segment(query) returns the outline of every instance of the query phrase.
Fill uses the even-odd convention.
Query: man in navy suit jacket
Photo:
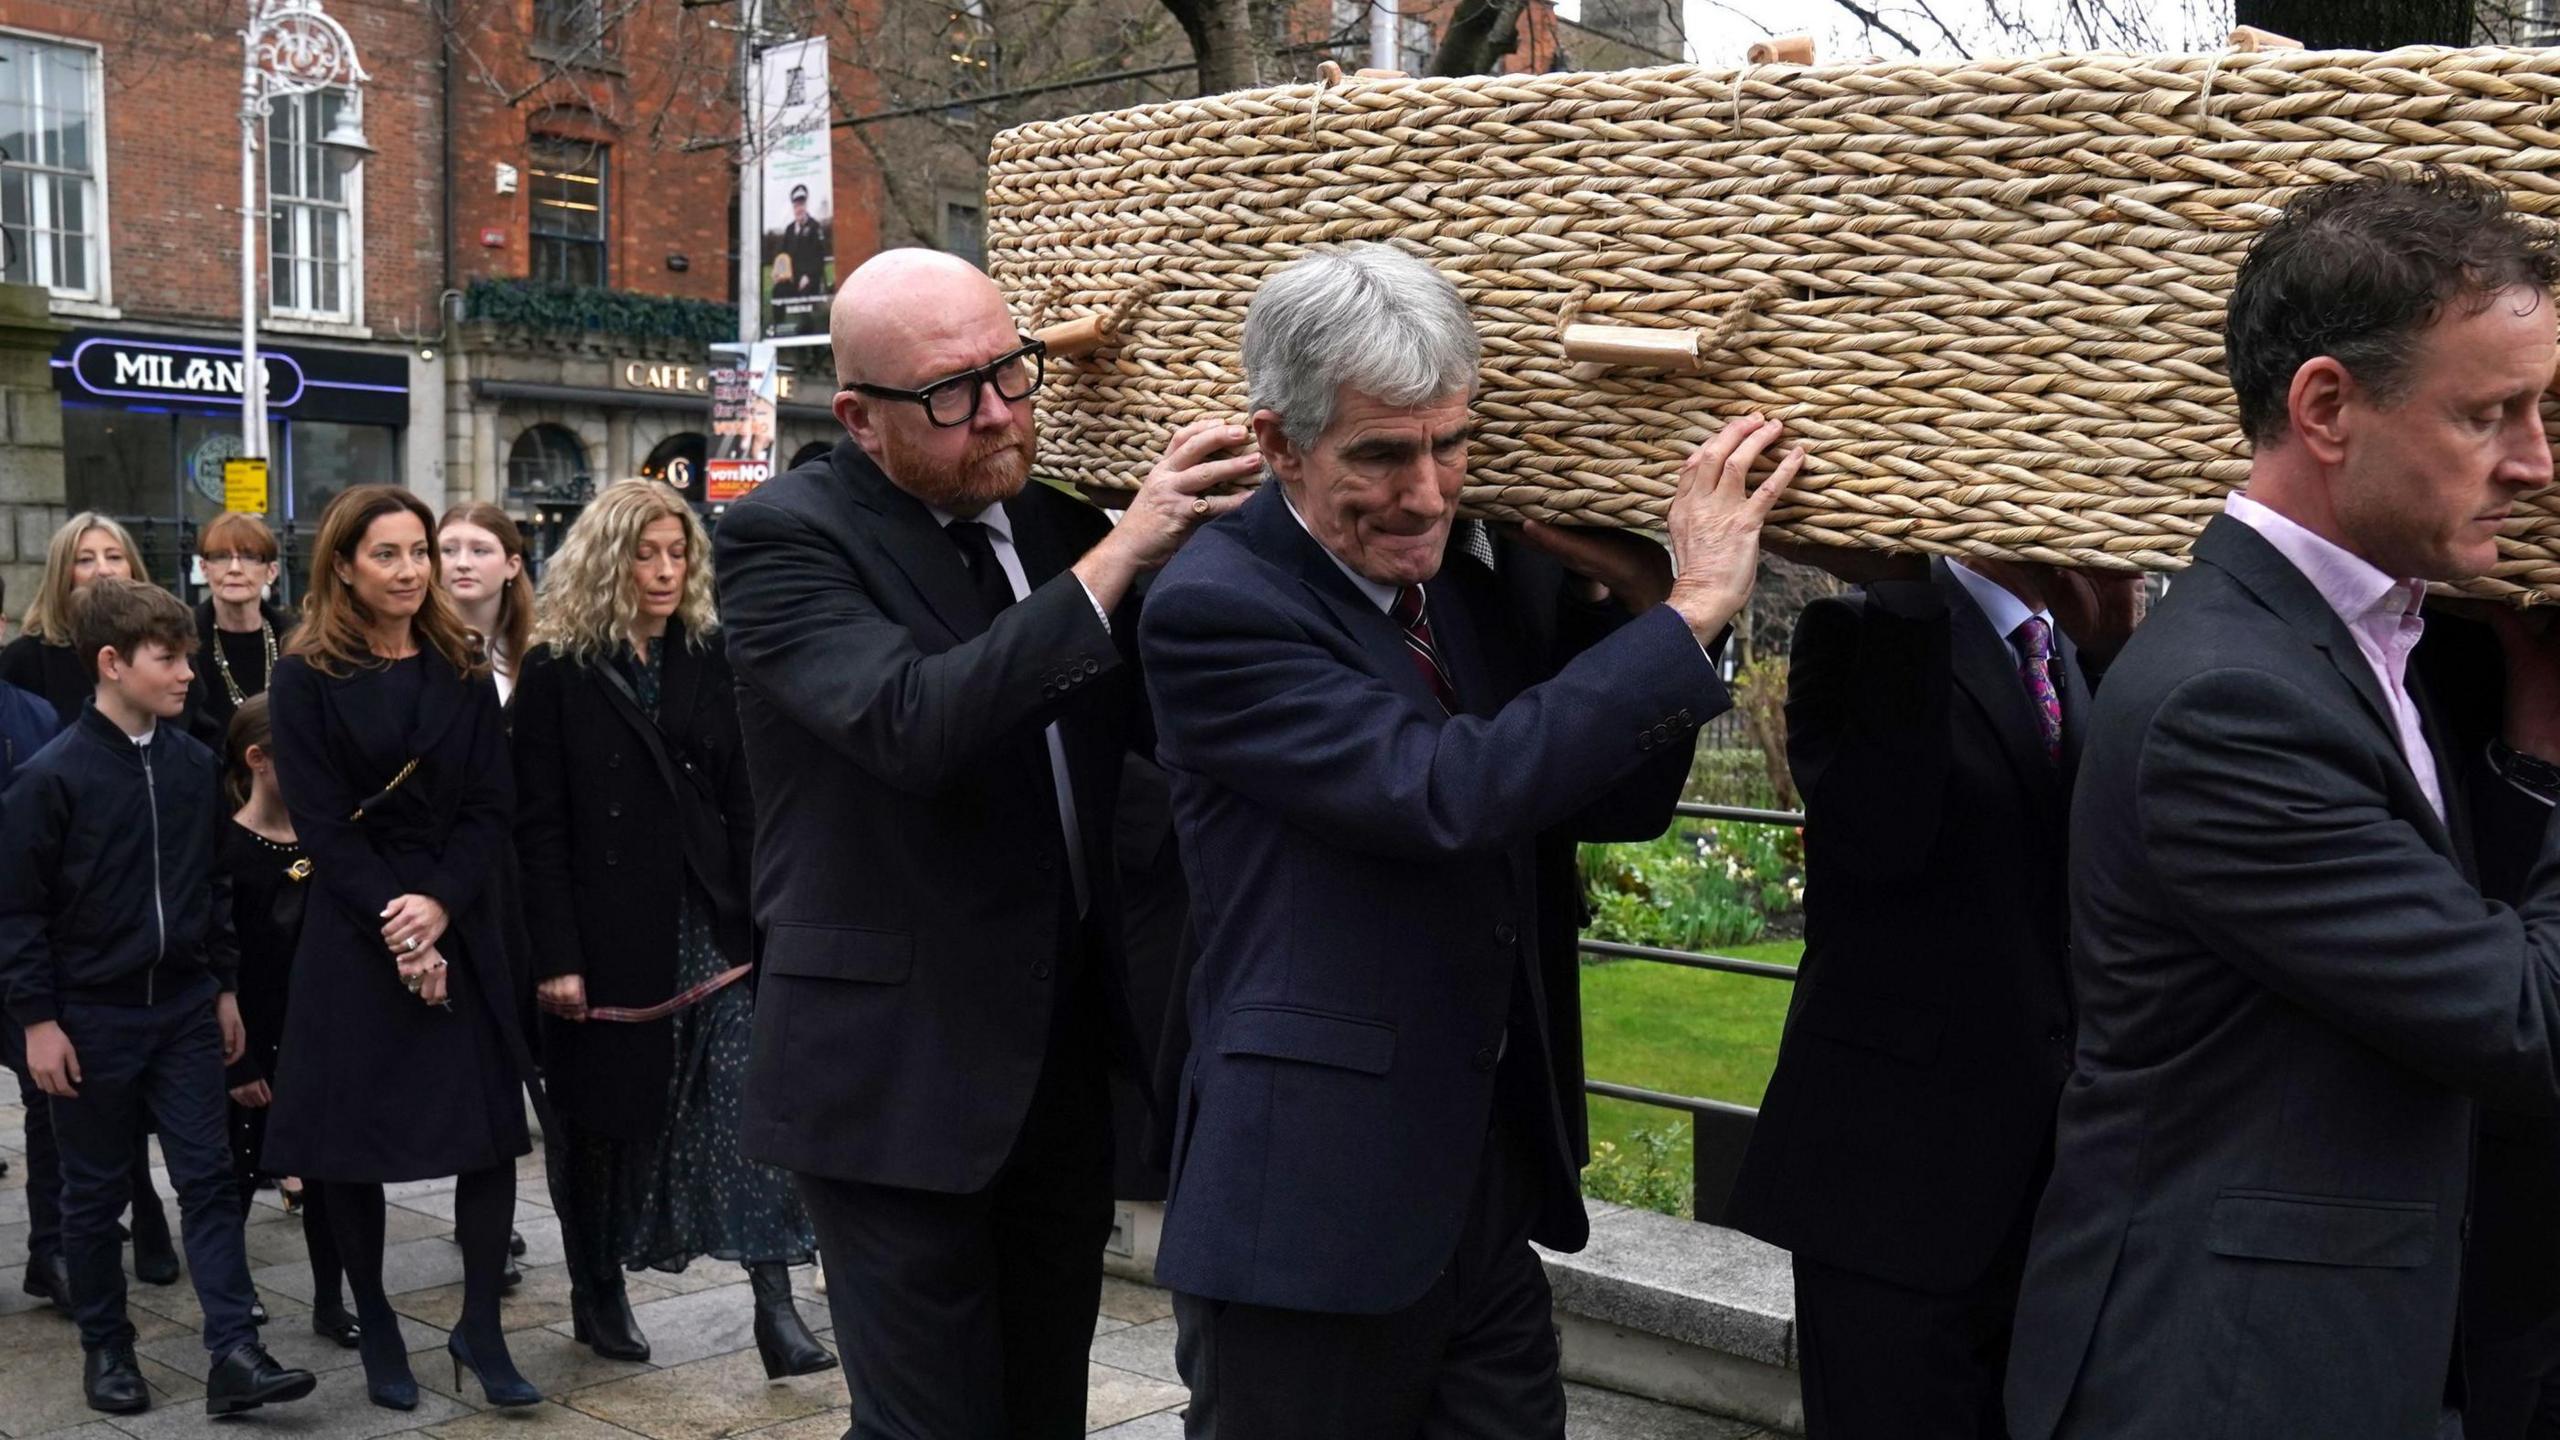
[[[1801,461],[1793,455],[1752,495],[1745,477],[1778,428],[1754,417],[1730,425],[1686,465],[1669,523],[1680,579],[1659,547],[1630,535],[1531,530],[1531,537],[1633,617],[1576,627],[1590,643],[1558,667],[1523,640],[1480,567],[1442,569],[1464,472],[1479,343],[1455,287],[1424,263],[1381,245],[1316,252],[1264,284],[1243,336],[1255,438],[1271,478],[1240,512],[1200,531],[1151,592],[1140,636],[1201,948],[1186,996],[1192,1046],[1182,1079],[1159,1275],[1175,1292],[1191,1436],[1405,1436],[1457,1427],[1472,1435],[1562,1436],[1563,1404],[1547,1289],[1530,1241],[1577,1249],[1586,1237],[1566,1116],[1582,1097],[1556,1063],[1536,953],[1540,914],[1539,840],[1651,838],[1668,824],[1699,725],[1730,704],[1708,650],[1749,592],[1761,521]]]

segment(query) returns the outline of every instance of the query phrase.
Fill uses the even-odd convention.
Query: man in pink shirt
[[[2256,243],[2236,279],[2226,319],[2226,358],[2253,461],[2247,488],[2195,543],[2194,564],[2110,668],[2078,775],[2071,827],[2073,976],[2079,1037],[2021,1288],[2006,1419],[2015,1440],[2318,1436],[2322,1440],[2416,1440],[2461,1434],[2455,1341],[2475,1102],[2516,1110],[2560,1110],[2560,832],[2544,829],[2514,908],[2482,897],[2461,776],[2408,664],[2424,585],[2487,573],[2508,511],[2554,474],[2539,407],[2559,354],[2551,293],[2560,260],[2494,187],[2435,175],[2338,183],[2301,192]],[[2560,761],[2560,705],[2511,707],[2504,744],[2527,756]],[[2508,690],[2560,697],[2552,648],[2510,627]]]

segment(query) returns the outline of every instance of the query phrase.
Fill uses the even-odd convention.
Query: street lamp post
[[[241,102],[241,244],[243,453],[253,458],[266,456],[266,384],[258,347],[258,224],[261,218],[256,183],[258,139],[275,102],[329,89],[346,89],[350,101],[318,143],[336,164],[351,165],[372,152],[361,126],[362,83],[370,78],[359,64],[353,42],[341,24],[324,12],[318,0],[250,0],[250,19],[245,31]]]

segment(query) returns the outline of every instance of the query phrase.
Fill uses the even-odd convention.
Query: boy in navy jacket
[[[182,1209],[184,1239],[212,1362],[206,1384],[206,1413],[224,1415],[309,1394],[314,1376],[280,1367],[259,1345],[227,1138],[225,1066],[246,1043],[231,991],[235,955],[213,861],[222,809],[215,756],[173,722],[185,712],[196,633],[192,615],[172,596],[147,584],[101,577],[73,599],[72,636],[97,681],[94,699],[66,729],[18,769],[0,804],[0,920],[0,1005],[23,1032],[25,1062],[50,1102],[63,1182],[62,1241],[85,1358],[84,1383],[90,1408],[119,1415],[148,1409],[149,1393],[134,1359],[117,1223],[132,1181],[133,1139],[146,1113],[156,1124]]]

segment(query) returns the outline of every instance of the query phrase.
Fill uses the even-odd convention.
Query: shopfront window
[[[401,484],[397,432],[389,427],[327,422],[298,422],[290,427],[290,470],[287,486],[294,518],[315,526],[330,499],[343,490],[359,484]]]
[[[589,476],[584,447],[574,433],[561,426],[545,424],[528,428],[512,444],[507,463],[508,488],[511,498],[527,500],[538,498],[566,498],[574,494],[579,482]]]

